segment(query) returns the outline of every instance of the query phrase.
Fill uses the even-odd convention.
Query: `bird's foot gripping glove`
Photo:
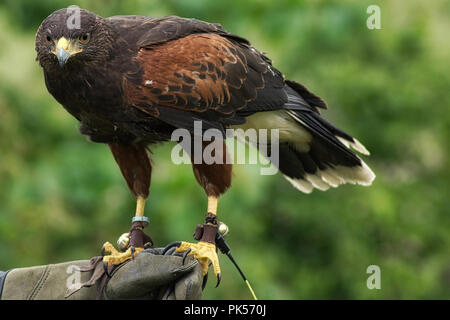
[[[109,242],[107,242],[103,245],[102,250],[103,261],[106,266],[110,267],[114,265],[119,265],[124,262],[134,258],[138,253],[142,251],[146,248],[151,248],[153,245],[153,241],[148,235],[144,233],[143,228],[149,223],[138,221],[140,222],[133,222],[131,228],[129,232],[122,235],[117,242],[119,251]]]
[[[202,294],[202,270],[198,261],[190,257],[186,258],[175,252],[163,254],[163,248],[151,248],[144,250],[132,260],[128,260],[112,269],[109,274],[105,273],[101,256],[95,257],[90,260],[74,261],[51,265],[16,269],[12,269],[6,276],[1,299],[44,299],[48,300],[59,299],[84,300],[99,299],[158,299],[183,300],[200,299]]]
[[[221,273],[215,240],[218,229],[218,224],[216,216],[208,214],[206,219],[206,223],[202,225],[198,225],[194,234],[194,239],[199,240],[199,243],[179,242],[175,242],[166,247],[166,250],[171,247],[176,247],[176,252],[183,252],[185,256],[192,256],[200,262],[203,276],[207,275],[210,263],[212,265],[214,273],[217,279],[216,287],[220,284],[221,278]]]

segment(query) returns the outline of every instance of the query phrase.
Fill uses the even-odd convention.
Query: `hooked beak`
[[[62,48],[59,48],[59,49],[56,54],[60,67],[63,67],[68,59],[71,55],[70,53]]]
[[[68,40],[64,37],[62,37],[56,41],[55,50],[52,50],[52,53],[56,55],[59,64],[61,68],[65,65],[68,59],[73,55],[82,51],[73,40]]]

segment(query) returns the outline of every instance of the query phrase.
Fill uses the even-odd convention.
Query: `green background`
[[[78,124],[46,91],[41,68],[35,60],[34,37],[40,22],[56,9],[75,4],[104,16],[120,14],[135,14],[155,16],[177,15],[221,23],[227,30],[247,38],[260,50],[266,52],[286,77],[300,82],[327,101],[329,108],[322,115],[361,141],[373,154],[364,159],[378,176],[371,187],[347,185],[324,192],[316,190],[308,196],[299,192],[280,176],[260,176],[258,165],[236,165],[233,186],[219,203],[219,215],[230,227],[229,243],[235,256],[261,299],[450,299],[450,233],[448,141],[450,132],[450,40],[450,1],[386,1],[203,0],[125,1],[1,0],[0,5],[0,270],[88,258],[99,254],[104,240],[115,241],[120,234],[128,230],[135,203],[107,147],[89,142],[77,131]],[[154,148],[154,170],[150,199],[146,213],[152,220],[148,230],[159,246],[175,240],[191,240],[196,223],[202,223],[206,208],[206,197],[195,181],[190,165],[175,166],[170,160],[171,144]],[[223,278],[221,286],[214,290],[214,281],[208,282],[204,299],[247,299],[252,297],[226,256],[220,256]],[[377,3],[381,9],[381,30],[368,30],[366,7]],[[369,290],[366,285],[368,265],[378,265],[381,269],[381,290]]]

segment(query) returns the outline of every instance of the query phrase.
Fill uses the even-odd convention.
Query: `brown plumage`
[[[238,50],[242,50],[227,39],[216,34],[193,34],[177,40],[160,45],[141,48],[136,58],[144,68],[143,83],[127,83],[127,97],[131,105],[136,106],[145,112],[146,108],[140,105],[171,107],[200,112],[212,110],[225,114],[230,114],[244,107],[248,101],[256,99],[258,89],[262,89],[264,85],[262,73],[253,72],[253,81],[249,81],[249,70],[246,57]],[[158,112],[156,107],[150,113]],[[259,63],[264,64],[261,59]]]
[[[103,18],[86,10],[80,10],[81,24],[79,29],[69,29],[66,22],[74,12],[62,9],[55,12],[43,21],[36,35],[37,58],[44,71],[45,82],[49,91],[64,108],[80,121],[80,131],[94,141],[108,144],[130,188],[138,199],[147,197],[150,183],[151,167],[146,148],[156,142],[169,140],[173,131],[179,127],[194,132],[194,121],[201,121],[203,130],[214,128],[222,132],[229,127],[280,130],[279,159],[278,167],[285,177],[300,190],[309,194],[314,188],[324,190],[347,182],[369,185],[375,176],[352,149],[367,154],[367,150],[355,139],[321,117],[318,110],[326,107],[325,102],[298,83],[287,80],[272,64],[271,60],[256,49],[245,39],[227,32],[220,25],[172,16],[160,18],[137,16],[122,16]],[[216,201],[210,197],[217,197],[231,186],[231,165],[209,164],[193,165],[195,177],[210,198],[210,207],[215,211]],[[138,204],[140,215],[144,207]]]
[[[211,155],[214,158],[222,159],[217,163],[207,164],[203,162],[196,164],[192,159],[194,175],[197,181],[203,188],[208,196],[213,196],[217,198],[222,194],[226,192],[231,185],[232,175],[232,165],[226,161],[228,156],[225,143],[223,143],[223,148],[214,149]],[[202,151],[206,148],[209,143],[204,141],[202,144]]]
[[[152,169],[150,161],[150,155],[145,146],[137,144],[123,143],[115,141],[108,144],[113,155],[127,183],[129,188],[136,197],[140,197],[147,198],[149,194],[150,181]]]

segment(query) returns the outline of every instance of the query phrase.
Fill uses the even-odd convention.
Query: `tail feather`
[[[309,142],[309,148],[306,153],[303,145],[299,148],[293,143],[288,141],[281,144],[280,149],[279,169],[290,183],[302,192],[309,193],[315,188],[323,191],[327,190],[331,187],[337,187],[342,184],[348,183],[366,186],[370,185],[375,178],[375,174],[360,157],[353,152],[353,149],[363,154],[369,154],[368,150],[356,139],[346,134],[344,139],[342,134],[338,136],[327,127],[327,123],[321,123],[322,118],[318,115],[299,115],[298,112],[287,111],[298,124],[311,132],[312,138]],[[310,121],[312,117],[315,121]],[[285,159],[290,159],[290,161],[285,161]]]
[[[297,151],[295,147],[288,144],[284,144],[280,146],[280,151],[283,150],[280,154],[279,165],[279,169],[287,180],[295,187],[301,191],[307,193],[312,192],[314,188],[325,191],[331,187],[335,188],[345,183],[356,184],[367,186],[371,184],[375,178],[375,175],[365,162],[360,159],[358,164],[336,164],[325,159],[315,160],[316,167],[312,169],[311,165],[309,165],[309,171],[304,170],[310,158],[307,154]],[[289,158],[295,157],[296,161],[287,162],[285,155],[290,154]],[[330,150],[330,153],[337,152],[334,150]]]
[[[375,178],[375,174],[355,152],[355,151],[368,156],[369,152],[359,141],[335,126],[320,116],[317,108],[327,108],[323,100],[309,92],[305,87],[299,85],[295,86],[290,85],[285,87],[289,100],[281,110],[256,113],[246,118],[246,124],[237,126],[241,128],[270,129],[279,129],[279,160],[277,166],[287,180],[296,188],[305,193],[311,193],[315,188],[324,191],[332,187],[337,187],[346,183],[356,184],[367,186],[371,184]]]
[[[348,140],[344,138],[337,136],[336,136],[340,142],[350,149],[351,148],[357,151],[362,154],[366,155],[370,155],[370,153],[365,147],[365,146],[360,143],[356,138],[352,138],[352,140]]]

